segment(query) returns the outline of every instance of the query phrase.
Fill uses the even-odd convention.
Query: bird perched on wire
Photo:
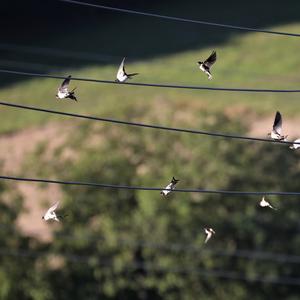
[[[274,122],[272,131],[269,134],[268,132],[268,136],[269,136],[274,140],[282,141],[286,141],[288,136],[289,135],[284,136],[283,134],[282,136],[282,117],[280,113],[280,112],[277,111],[276,113]]]
[[[46,221],[50,220],[54,220],[55,221],[60,222],[60,219],[58,218],[63,218],[67,216],[68,215],[60,216],[62,215],[57,215],[56,212],[55,212],[59,205],[59,201],[54,204],[54,205],[50,207],[42,218],[43,219]]]
[[[125,70],[125,57],[124,57],[119,67],[116,78],[116,80],[114,81],[119,82],[124,82],[128,80],[126,79],[130,79],[134,76],[138,75],[140,73],[135,73],[127,74]]]
[[[69,84],[71,79],[71,75],[69,75],[62,83],[60,87],[58,88],[58,92],[56,96],[57,99],[64,99],[68,98],[72,100],[77,101],[77,99],[74,92],[76,88],[76,87],[71,91],[68,90]]]
[[[204,228],[204,233],[205,231],[206,237],[204,243],[206,244],[211,238],[214,233],[215,235],[215,231],[211,228]]]
[[[198,61],[199,67],[200,70],[204,72],[204,73],[208,75],[208,79],[211,80],[212,78],[211,72],[210,70],[212,66],[216,61],[217,60],[217,56],[216,51],[213,51],[209,57],[203,62],[202,61]]]
[[[269,202],[265,200],[265,197],[263,197],[259,204],[261,207],[268,207],[274,210],[278,210],[272,206]]]
[[[179,181],[177,178],[176,180],[174,176],[171,181],[160,193],[161,195],[166,196],[170,193],[175,189],[176,185]]]
[[[299,148],[300,148],[300,139],[296,139],[290,147],[289,145],[289,148],[295,150]]]

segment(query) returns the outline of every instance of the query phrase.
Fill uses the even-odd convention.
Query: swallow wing
[[[59,205],[59,201],[57,202],[52,206],[48,209],[47,214],[49,213],[53,213],[58,207]]]
[[[216,51],[213,51],[211,55],[204,61],[204,65],[208,67],[209,68],[216,62],[217,58]]]
[[[62,83],[58,90],[59,92],[66,93],[68,92],[68,87],[71,79],[71,75],[69,75]]]
[[[125,57],[124,57],[119,67],[117,74],[117,79],[122,79],[125,74],[125,65],[124,67],[125,61]]]
[[[273,126],[273,130],[277,133],[281,135],[282,129],[282,117],[280,113],[280,112],[277,111],[275,117],[274,123]]]

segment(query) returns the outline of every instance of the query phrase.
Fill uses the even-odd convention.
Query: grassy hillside
[[[299,42],[298,38],[274,36],[257,33],[251,33],[231,38],[225,43],[211,45],[207,48],[200,48],[151,59],[145,59],[130,63],[130,56],[127,65],[127,70],[141,73],[133,80],[139,82],[164,83],[211,86],[286,89],[299,89],[300,76],[298,71],[300,67],[300,59],[296,54]],[[161,105],[160,112],[168,114],[168,108],[177,105],[192,109],[196,106],[200,110],[233,110],[245,111],[249,109],[258,114],[273,114],[275,110],[281,110],[285,115],[292,116],[296,115],[299,107],[299,94],[260,94],[160,89],[153,88],[121,86],[79,82],[72,82],[72,86],[77,86],[79,103],[57,101],[55,98],[56,90],[61,81],[53,79],[21,78],[25,80],[0,88],[0,99],[11,102],[22,103],[59,110],[126,119],[130,119],[142,112],[149,112]],[[39,125],[53,118],[53,116],[37,113],[5,108],[1,108],[2,114],[0,132],[9,132],[28,126]],[[103,79],[114,79],[118,64],[113,63],[104,66],[95,64],[95,66],[60,70],[54,74]],[[218,60],[213,69],[214,81],[208,81],[206,76],[198,70],[196,62],[200,59],[208,56],[212,49],[216,49],[218,54]],[[291,24],[270,29],[283,31],[300,32],[300,24]],[[6,77],[13,78],[17,76],[7,74]],[[168,124],[167,117],[164,122]]]

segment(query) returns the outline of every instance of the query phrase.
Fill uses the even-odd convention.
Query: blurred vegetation
[[[13,184],[1,185],[0,216],[0,299],[140,299],[144,300],[177,299],[281,299],[298,300],[300,280],[298,250],[300,245],[299,232],[300,228],[298,198],[266,197],[279,211],[259,208],[260,197],[174,193],[165,199],[155,192],[100,189],[85,187],[62,187],[61,211],[69,215],[60,225],[49,223],[54,232],[54,239],[46,242],[28,237],[15,225],[19,214],[25,210]],[[20,18],[8,28],[13,2],[4,4],[0,22],[6,30],[3,36],[0,65],[5,68],[105,79],[113,79],[122,56],[128,56],[127,70],[140,73],[136,80],[142,82],[257,88],[298,88],[300,61],[297,56],[298,39],[260,34],[251,34],[130,16],[77,7],[53,1],[37,7],[37,1],[22,2],[16,7]],[[299,191],[298,175],[300,171],[299,154],[291,151],[285,146],[237,141],[91,122],[83,122],[74,119],[61,121],[62,132],[71,124],[73,134],[49,155],[50,142],[37,145],[35,153],[27,157],[19,175],[142,186],[165,186],[173,176],[180,179],[179,187],[233,190]],[[232,133],[247,134],[254,117],[273,114],[278,109],[286,116],[296,116],[299,108],[299,95],[222,93],[145,88],[70,82],[77,87],[79,103],[56,101],[55,95],[59,80],[32,79],[1,74],[0,100],[72,112],[77,112],[133,121]],[[223,2],[182,1],[125,1],[122,6],[166,14],[247,26],[262,26],[282,31],[300,32],[298,0],[283,8],[279,1],[253,1],[248,4],[233,0]],[[8,133],[34,126],[60,122],[61,118],[34,112],[19,111],[1,107],[0,133]],[[213,69],[214,80],[210,82],[197,68],[196,62],[209,54],[212,49],[217,49],[219,59]],[[79,54],[80,58],[25,51],[10,44],[61,50]],[[204,231],[206,225],[215,229],[216,235],[204,246]],[[108,4],[121,5],[119,1],[100,1]]]

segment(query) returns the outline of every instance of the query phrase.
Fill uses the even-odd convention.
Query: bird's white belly
[[[277,133],[273,131],[271,133],[271,138],[276,140],[279,139],[280,139],[280,135]]]
[[[129,78],[125,75],[119,75],[117,79],[121,82],[124,82]]]
[[[67,93],[61,92],[59,91],[57,95],[59,99],[62,99],[66,97],[67,95]]]

